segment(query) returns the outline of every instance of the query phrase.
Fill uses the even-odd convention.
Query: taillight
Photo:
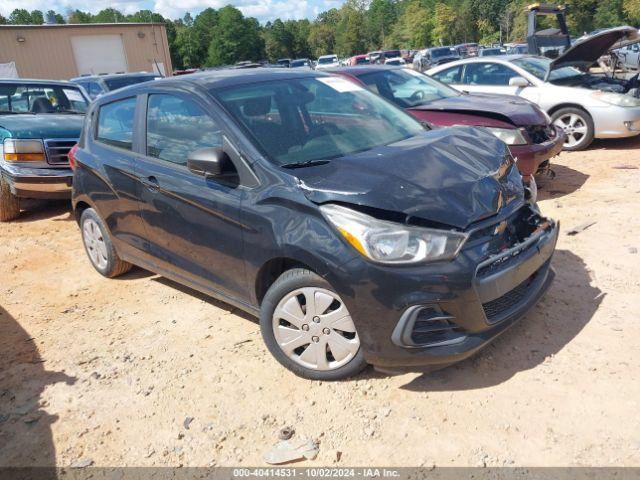
[[[78,144],[75,144],[71,149],[68,154],[68,158],[70,167],[73,170],[75,170],[76,164],[76,160],[75,155],[78,149]]]

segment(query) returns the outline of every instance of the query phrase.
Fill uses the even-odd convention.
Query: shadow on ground
[[[491,387],[507,381],[517,373],[538,367],[547,357],[557,354],[580,332],[591,319],[602,301],[603,295],[599,289],[590,285],[590,277],[585,264],[582,259],[570,251],[559,250],[555,253],[553,264],[557,274],[556,278],[550,289],[537,306],[516,325],[476,356],[461,363],[437,372],[421,375],[401,388],[413,391],[455,391],[481,389]]]
[[[37,339],[32,338],[6,310],[0,305],[0,473],[3,467],[54,467],[56,463],[55,452],[51,429],[51,425],[57,421],[58,417],[47,412],[47,408],[41,399],[41,395],[48,386],[61,382],[72,385],[77,379],[64,373],[47,370],[45,360],[41,357],[36,345]],[[48,478],[56,478],[55,472],[50,472],[53,476]]]
[[[612,150],[625,151],[623,150],[637,151],[640,147],[640,136],[635,136],[635,137],[615,139],[596,139],[589,148],[589,150]]]
[[[21,211],[20,216],[13,222],[20,223],[25,223],[43,220],[67,214],[64,218],[54,219],[54,221],[67,221],[74,220],[71,204],[68,200],[47,201],[41,200],[21,200]]]
[[[158,276],[152,280],[177,290],[207,303],[217,308],[233,314],[245,320],[248,320],[257,323],[258,319],[240,309],[186,286],[164,277]]]
[[[538,185],[538,201],[557,198],[574,193],[584,185],[589,176],[575,169],[562,165],[552,164],[552,169],[555,174],[554,178],[545,175],[536,177],[536,181]]]

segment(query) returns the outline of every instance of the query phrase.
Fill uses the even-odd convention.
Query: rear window
[[[136,100],[135,96],[127,99],[117,101],[101,106],[99,112],[96,140],[105,144],[128,150],[132,150],[133,129]]]
[[[104,82],[107,86],[110,91],[119,89],[124,87],[157,79],[162,78],[153,74],[148,76],[127,76],[104,79]]]
[[[88,104],[87,99],[75,85],[63,85],[4,83],[0,85],[0,112],[25,113],[34,113],[39,114],[58,113],[85,114]]]

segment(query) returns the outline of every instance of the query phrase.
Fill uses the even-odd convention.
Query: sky
[[[90,2],[83,0],[1,0],[0,5],[0,14],[6,17],[16,8],[23,8],[30,11],[36,9],[45,12],[51,9],[63,14],[70,10],[78,9],[95,13],[105,8],[113,7],[127,14],[144,9],[149,9],[161,14],[166,17],[174,19],[182,17],[188,10],[193,16],[207,7],[220,8],[227,4],[231,4],[240,9],[245,16],[257,17],[260,22],[265,22],[276,18],[287,19],[300,19],[304,18],[313,19],[320,13],[334,7],[339,7],[344,0],[140,0],[136,1],[128,0],[94,0]]]

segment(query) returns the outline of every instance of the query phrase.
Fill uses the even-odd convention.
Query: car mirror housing
[[[511,78],[509,81],[509,86],[516,87],[523,87],[521,88],[527,87],[530,85],[529,81],[525,79],[526,78],[519,76],[518,76]]]
[[[222,175],[224,163],[228,160],[228,156],[221,147],[213,147],[211,148],[203,148],[190,153],[187,160],[187,167],[192,173],[206,177],[216,177]]]

